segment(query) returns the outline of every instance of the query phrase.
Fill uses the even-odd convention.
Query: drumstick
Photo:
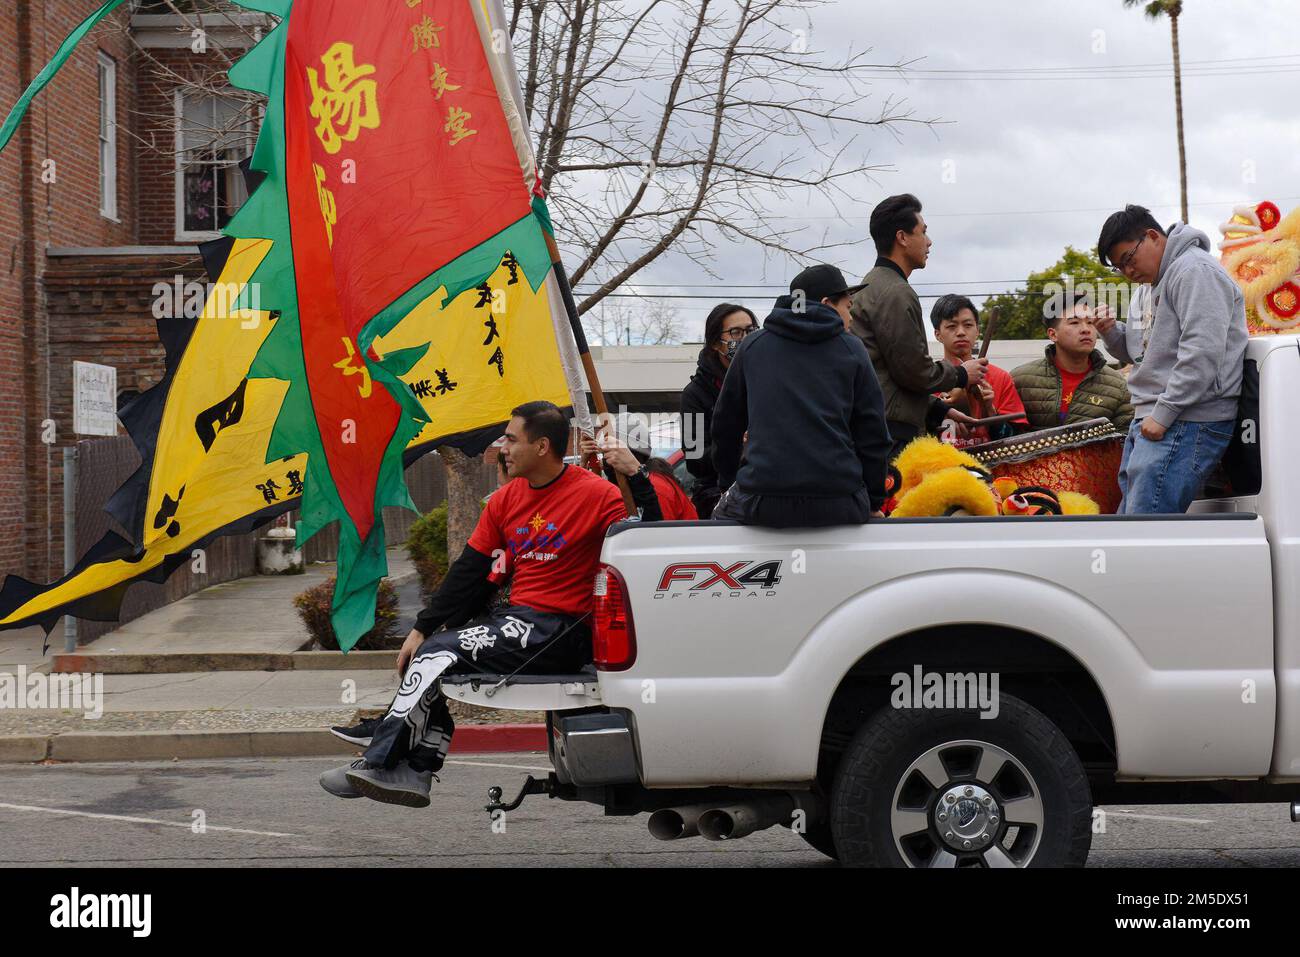
[[[998,324],[999,313],[997,308],[991,309],[979,352],[978,358],[983,359],[987,357],[993,336]],[[979,407],[983,412],[983,404],[980,398],[977,386],[967,387],[968,396],[971,407],[975,409],[977,402]]]
[[[1014,412],[976,419],[973,423],[967,423],[972,427],[993,426],[1015,421],[1022,418],[1022,414]]]
[[[979,358],[986,358],[995,332],[998,324],[999,314],[998,309],[995,307],[990,313],[984,336],[979,353]]]

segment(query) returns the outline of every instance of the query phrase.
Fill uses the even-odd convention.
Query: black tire
[[[840,862],[847,866],[1016,866],[1083,866],[1091,844],[1092,799],[1086,776],[1071,744],[1046,716],[1020,699],[1002,694],[997,718],[984,719],[974,710],[898,709],[886,706],[860,727],[838,764],[828,814]],[[952,823],[971,816],[984,850],[968,851],[946,841],[935,818],[946,795],[955,792],[958,805],[949,804]],[[986,782],[976,774],[980,760],[999,771]],[[978,806],[981,794],[990,797],[991,813]],[[899,812],[898,839],[891,821],[896,807]],[[947,775],[947,783],[936,786],[930,778]],[[1012,818],[1041,824],[1011,825]],[[966,797],[968,784],[976,797]],[[956,822],[941,826],[956,829]],[[917,769],[923,763],[930,773]]]

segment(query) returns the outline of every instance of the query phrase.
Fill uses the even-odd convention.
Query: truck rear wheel
[[[973,867],[1083,866],[1090,848],[1092,805],[1087,779],[1072,746],[1047,716],[1015,697],[1000,695],[998,717],[984,720],[976,710],[881,709],[859,729],[839,763],[830,803],[830,820],[840,861],[848,866]]]

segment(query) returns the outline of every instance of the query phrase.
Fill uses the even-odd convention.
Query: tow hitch
[[[518,794],[512,802],[502,804],[503,790],[500,786],[493,786],[489,788],[488,793],[489,802],[484,809],[487,813],[492,814],[498,811],[512,811],[519,807],[526,796],[534,794],[546,794],[551,797],[555,796],[558,783],[556,776],[552,771],[545,779],[537,779],[531,775],[527,776]]]

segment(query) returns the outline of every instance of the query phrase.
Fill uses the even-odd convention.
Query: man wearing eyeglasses
[[[1124,323],[1105,316],[1095,322],[1112,356],[1135,365],[1128,382],[1135,414],[1124,447],[1120,474],[1121,514],[1184,513],[1225,452],[1234,432],[1248,334],[1242,292],[1211,252],[1208,235],[1185,224],[1177,224],[1166,234],[1147,209],[1133,204],[1107,218],[1099,236],[1098,253],[1102,262],[1133,283],[1150,284],[1150,321],[1135,340]],[[1136,355],[1130,345],[1140,345]]]

